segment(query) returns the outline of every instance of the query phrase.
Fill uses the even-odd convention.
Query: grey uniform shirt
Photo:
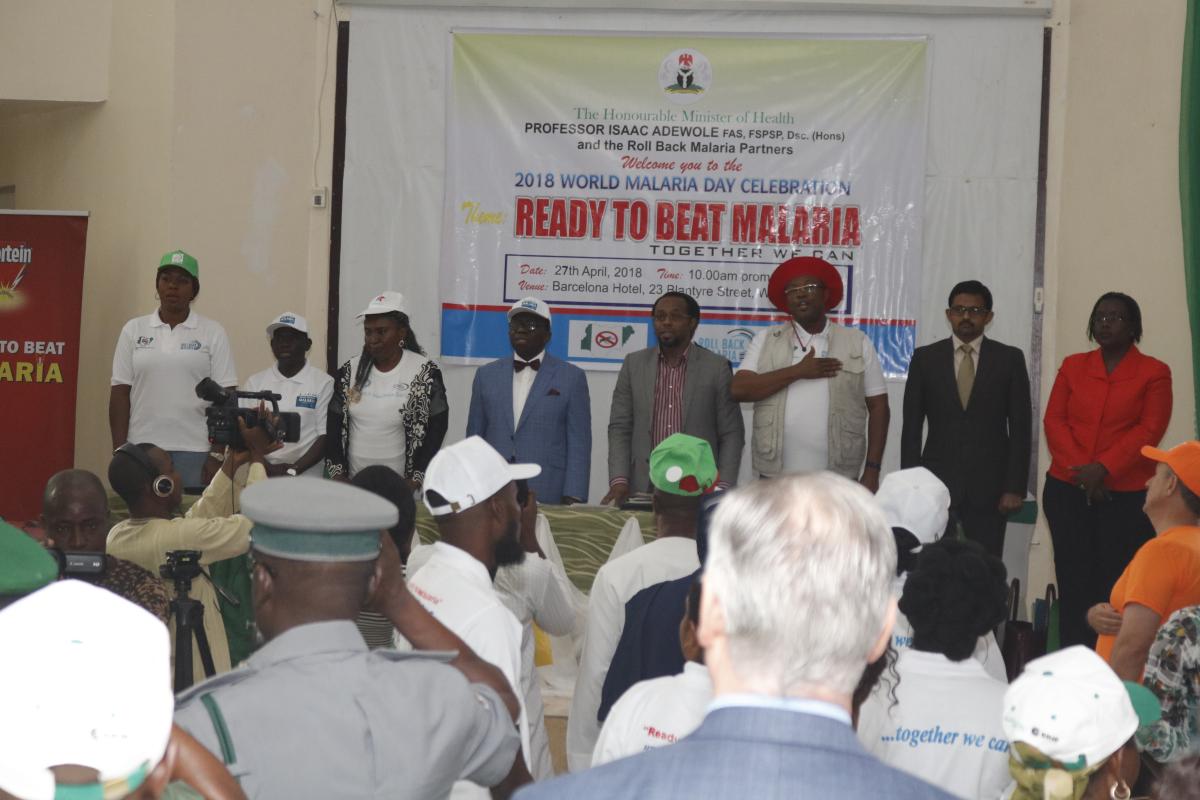
[[[489,687],[469,683],[460,672],[425,654],[368,650],[356,626],[347,620],[298,626],[279,635],[248,659],[245,666],[200,684],[178,697],[175,721],[224,761],[250,798],[444,798],[456,780],[467,779],[486,786],[502,781],[511,768],[521,742],[511,717],[497,694]],[[223,742],[213,721],[213,701],[228,733]]]

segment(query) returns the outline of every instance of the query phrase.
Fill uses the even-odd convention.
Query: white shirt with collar
[[[688,661],[682,673],[638,682],[629,688],[613,705],[601,729],[592,760],[593,767],[621,758],[673,743],[694,731],[702,722],[713,696],[712,681],[706,665]]]
[[[1011,781],[1008,769],[1008,744],[1002,728],[1003,698],[1008,685],[989,676],[981,664],[971,657],[955,663],[941,654],[908,649],[900,653],[894,669],[900,680],[893,690],[887,670],[860,710],[857,736],[865,748],[886,764],[908,772],[960,798],[996,798]]]
[[[782,466],[784,473],[824,470],[828,467],[829,378],[797,380],[788,385],[786,398]],[[817,358],[829,357],[828,321],[822,331],[812,335],[793,322],[793,346],[792,365],[798,364],[812,348]],[[871,397],[886,394],[887,388],[878,356],[870,339],[866,338],[863,343],[864,377],[864,397]],[[738,370],[758,371],[758,361],[770,328],[765,328],[755,335],[747,349]]]
[[[529,366],[517,372],[514,365],[513,384],[513,418],[514,430],[519,425],[522,413],[532,386],[538,372]],[[539,360],[539,369],[544,361],[545,355],[545,349],[537,355],[527,361],[514,352],[513,360],[528,363]]]
[[[655,584],[689,575],[700,567],[694,538],[669,536],[656,539],[602,566],[595,577],[589,597],[587,622],[581,654],[579,671],[569,713],[566,743],[569,770],[575,773],[590,766],[600,727],[597,717],[603,684],[620,638],[625,620],[625,604],[639,591]]]
[[[521,706],[519,727],[526,767],[530,766],[530,731],[523,697],[521,679],[521,625],[497,595],[486,567],[464,550],[439,541],[430,546],[431,552],[422,567],[409,571],[408,586],[411,592],[432,615],[462,639],[479,657],[500,669],[510,684]],[[451,798],[490,798],[488,789],[466,782],[455,783]],[[396,649],[410,650],[412,646],[396,632]]]
[[[286,377],[279,370],[277,364],[250,377],[241,388],[245,391],[270,391],[281,395],[279,410],[298,413],[300,417],[300,439],[294,443],[285,443],[281,449],[268,455],[266,460],[275,464],[292,464],[306,453],[318,437],[325,434],[329,404],[334,390],[333,378],[307,362],[293,377]],[[320,461],[304,474],[320,477],[323,469],[323,460]],[[245,407],[257,407],[258,401],[242,399],[241,404]]]
[[[173,328],[162,320],[156,312],[127,321],[120,334],[114,353],[111,385],[129,385],[131,390],[128,442],[152,443],[167,451],[208,451],[209,444],[204,410],[210,405],[196,396],[194,387],[205,378],[211,378],[221,386],[237,385],[237,374],[226,333],[219,323],[192,311],[184,321]]]
[[[976,374],[978,373],[981,343],[984,337],[981,335],[975,338],[972,342],[966,343],[962,341],[956,336],[952,334],[951,338],[954,350],[954,364],[955,376],[957,374],[965,354],[960,349],[964,344],[969,348]]]

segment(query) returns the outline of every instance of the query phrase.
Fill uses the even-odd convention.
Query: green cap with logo
[[[58,578],[58,564],[49,552],[25,532],[0,519],[0,597],[22,596],[42,588]]]
[[[684,496],[696,496],[712,491],[718,479],[718,472],[710,445],[704,439],[677,432],[663,440],[652,452],[649,459],[650,479],[656,488],[666,493]]]
[[[164,254],[160,260],[159,270],[170,267],[174,267],[182,269],[194,278],[198,279],[199,275],[198,262],[196,258],[182,250],[174,250]]]

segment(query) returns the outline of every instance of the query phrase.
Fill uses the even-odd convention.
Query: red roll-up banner
[[[47,479],[57,471],[73,467],[82,291],[88,217],[86,212],[30,212],[0,211],[0,402],[4,423],[0,433],[0,516],[13,521],[32,519],[40,513],[40,498]],[[96,410],[97,425],[103,421],[104,409]]]

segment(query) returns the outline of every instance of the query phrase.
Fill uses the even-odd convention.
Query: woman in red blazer
[[[1154,473],[1154,464],[1139,453],[1142,445],[1157,445],[1166,431],[1172,408],[1171,370],[1165,363],[1141,353],[1135,345],[1142,337],[1141,309],[1131,296],[1111,291],[1097,300],[1089,320],[1088,339],[1098,343],[1098,349],[1068,356],[1061,365],[1046,408],[1044,426],[1051,462],[1043,492],[1043,508],[1051,533],[1059,592],[1062,646],[1094,643],[1096,633],[1087,626],[1086,615],[1091,604],[1106,602],[1113,585],[1140,546],[1155,534],[1142,509],[1146,494],[1145,484]]]

